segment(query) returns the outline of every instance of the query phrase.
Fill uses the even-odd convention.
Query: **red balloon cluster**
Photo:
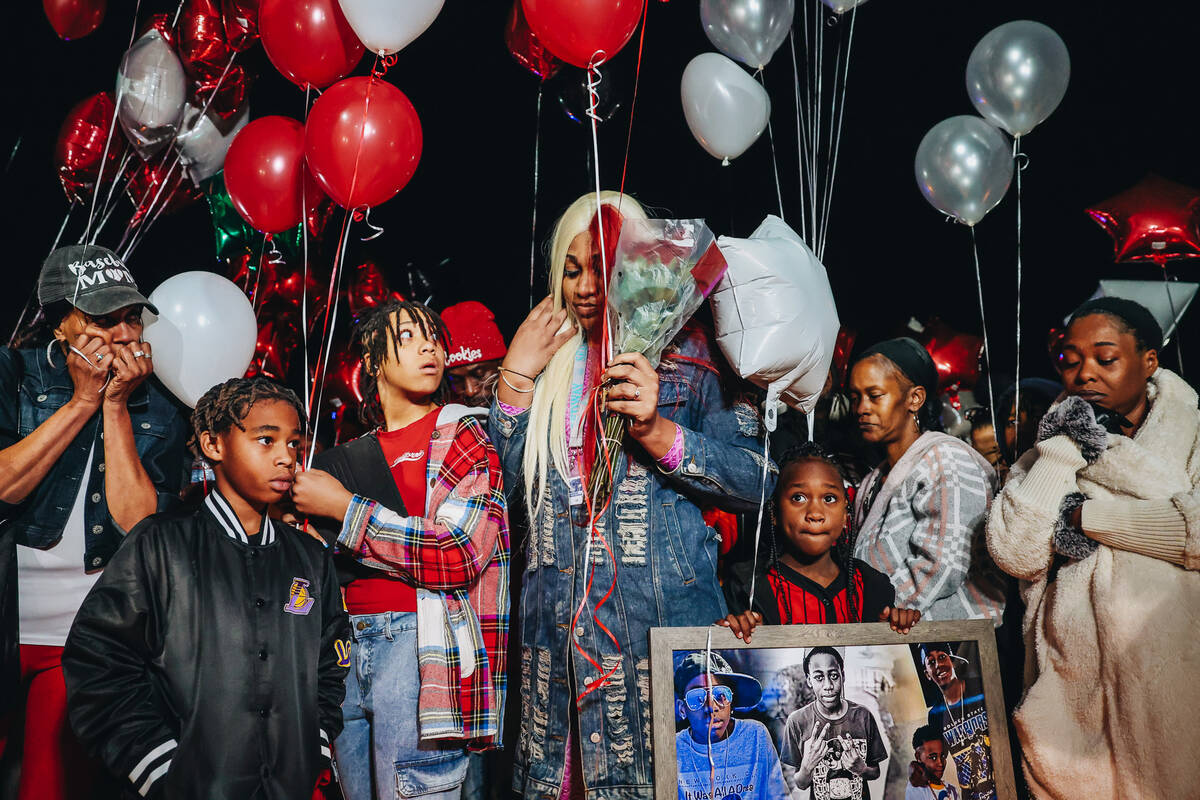
[[[1134,186],[1086,211],[1114,239],[1115,261],[1152,261],[1161,265],[1169,260],[1200,258],[1200,192],[1190,187],[1151,174]]]
[[[135,208],[130,224],[139,223],[150,214],[173,213],[200,198],[203,192],[191,184],[177,162],[164,162],[158,158],[150,161],[132,160],[127,169],[126,192]]]
[[[236,113],[243,105],[249,89],[247,73],[242,65],[234,63],[234,57],[239,50],[231,45],[228,36],[227,14],[216,0],[186,0],[177,27],[178,51],[182,65],[193,82],[193,95],[201,105],[207,103],[211,111],[224,119]]]
[[[939,392],[965,390],[972,389],[978,381],[980,374],[980,359],[983,348],[983,341],[981,337],[956,331],[940,320],[933,320],[925,328],[924,346],[930,354],[937,369],[939,381]]]

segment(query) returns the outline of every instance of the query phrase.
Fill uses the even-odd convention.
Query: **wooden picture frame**
[[[926,725],[939,718],[952,738],[978,729],[978,703],[958,706],[961,711],[973,706],[970,718],[953,719],[954,704],[940,703],[943,692],[936,681],[942,680],[952,690],[945,670],[919,671],[916,645],[942,641],[959,650],[952,663],[965,674],[959,677],[976,692],[982,686],[987,740],[974,737],[959,741],[960,753],[965,760],[986,740],[996,799],[1017,800],[1007,723],[993,625],[987,620],[920,622],[908,635],[897,634],[886,624],[761,626],[753,632],[749,645],[723,626],[650,629],[651,695],[655,765],[655,796],[661,800],[681,799],[676,738],[687,725],[678,714],[674,684],[675,668],[687,653],[710,650],[727,657],[734,673],[739,671],[733,664],[786,664],[781,668],[764,668],[761,675],[745,672],[759,681],[763,696],[748,718],[767,716],[768,698],[780,708],[785,708],[784,694],[794,706],[786,715],[799,715],[803,666],[801,653],[815,647],[835,647],[845,660],[843,699],[863,690],[848,683],[852,663],[861,674],[864,664],[880,659],[899,671],[904,694],[888,698],[889,703],[898,698],[909,718],[882,732],[885,741],[890,737],[887,760],[895,758],[907,781],[908,762],[914,757],[910,739],[919,725],[917,702],[925,705]],[[895,770],[871,782],[871,800],[904,800],[903,788],[897,794]],[[688,800],[707,800],[708,795],[732,796],[734,789],[710,787],[710,792],[688,792]],[[957,783],[956,760],[948,756],[944,776]],[[779,756],[783,756],[780,736],[770,735]],[[803,706],[811,717],[816,707],[815,700]],[[776,687],[782,682],[793,690],[782,694]],[[870,712],[878,725],[881,705]],[[778,713],[769,721],[779,730]],[[766,688],[760,684],[765,676],[772,682]],[[904,654],[908,652],[911,669],[904,664]],[[679,709],[684,716],[688,711],[680,700]],[[790,768],[784,763],[780,768],[785,776]],[[741,717],[735,707],[732,715],[735,720]],[[890,691],[901,691],[894,682]],[[848,701],[846,707],[863,705]]]

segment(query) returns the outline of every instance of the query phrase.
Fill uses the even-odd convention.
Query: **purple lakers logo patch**
[[[293,579],[290,590],[289,600],[284,606],[284,612],[299,615],[307,615],[315,602],[315,598],[308,591],[310,585],[309,581],[298,577]]]

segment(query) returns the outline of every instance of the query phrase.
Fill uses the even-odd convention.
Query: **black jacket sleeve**
[[[114,774],[127,778],[142,796],[159,797],[177,743],[178,723],[150,675],[151,664],[162,651],[162,620],[170,587],[152,578],[168,571],[155,563],[166,559],[160,547],[156,547],[155,522],[152,517],[135,526],[84,601],[71,628],[62,657],[71,726],[89,753],[99,757]]]
[[[855,559],[855,565],[862,575],[863,581],[863,606],[861,618],[863,622],[878,622],[883,609],[895,605],[895,590],[888,577],[864,562]]]
[[[330,756],[330,744],[340,733],[343,726],[341,706],[345,693],[345,679],[351,664],[350,655],[351,642],[349,620],[343,604],[338,578],[331,554],[327,549],[324,559],[322,587],[323,630],[318,668],[318,709],[321,728],[321,753],[327,760]]]

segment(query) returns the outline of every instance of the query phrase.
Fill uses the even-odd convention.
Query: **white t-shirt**
[[[24,645],[63,646],[74,618],[84,599],[103,570],[84,571],[85,536],[85,504],[89,502],[88,485],[94,450],[89,453],[78,493],[67,519],[62,536],[57,544],[46,550],[18,545],[19,642]]]

